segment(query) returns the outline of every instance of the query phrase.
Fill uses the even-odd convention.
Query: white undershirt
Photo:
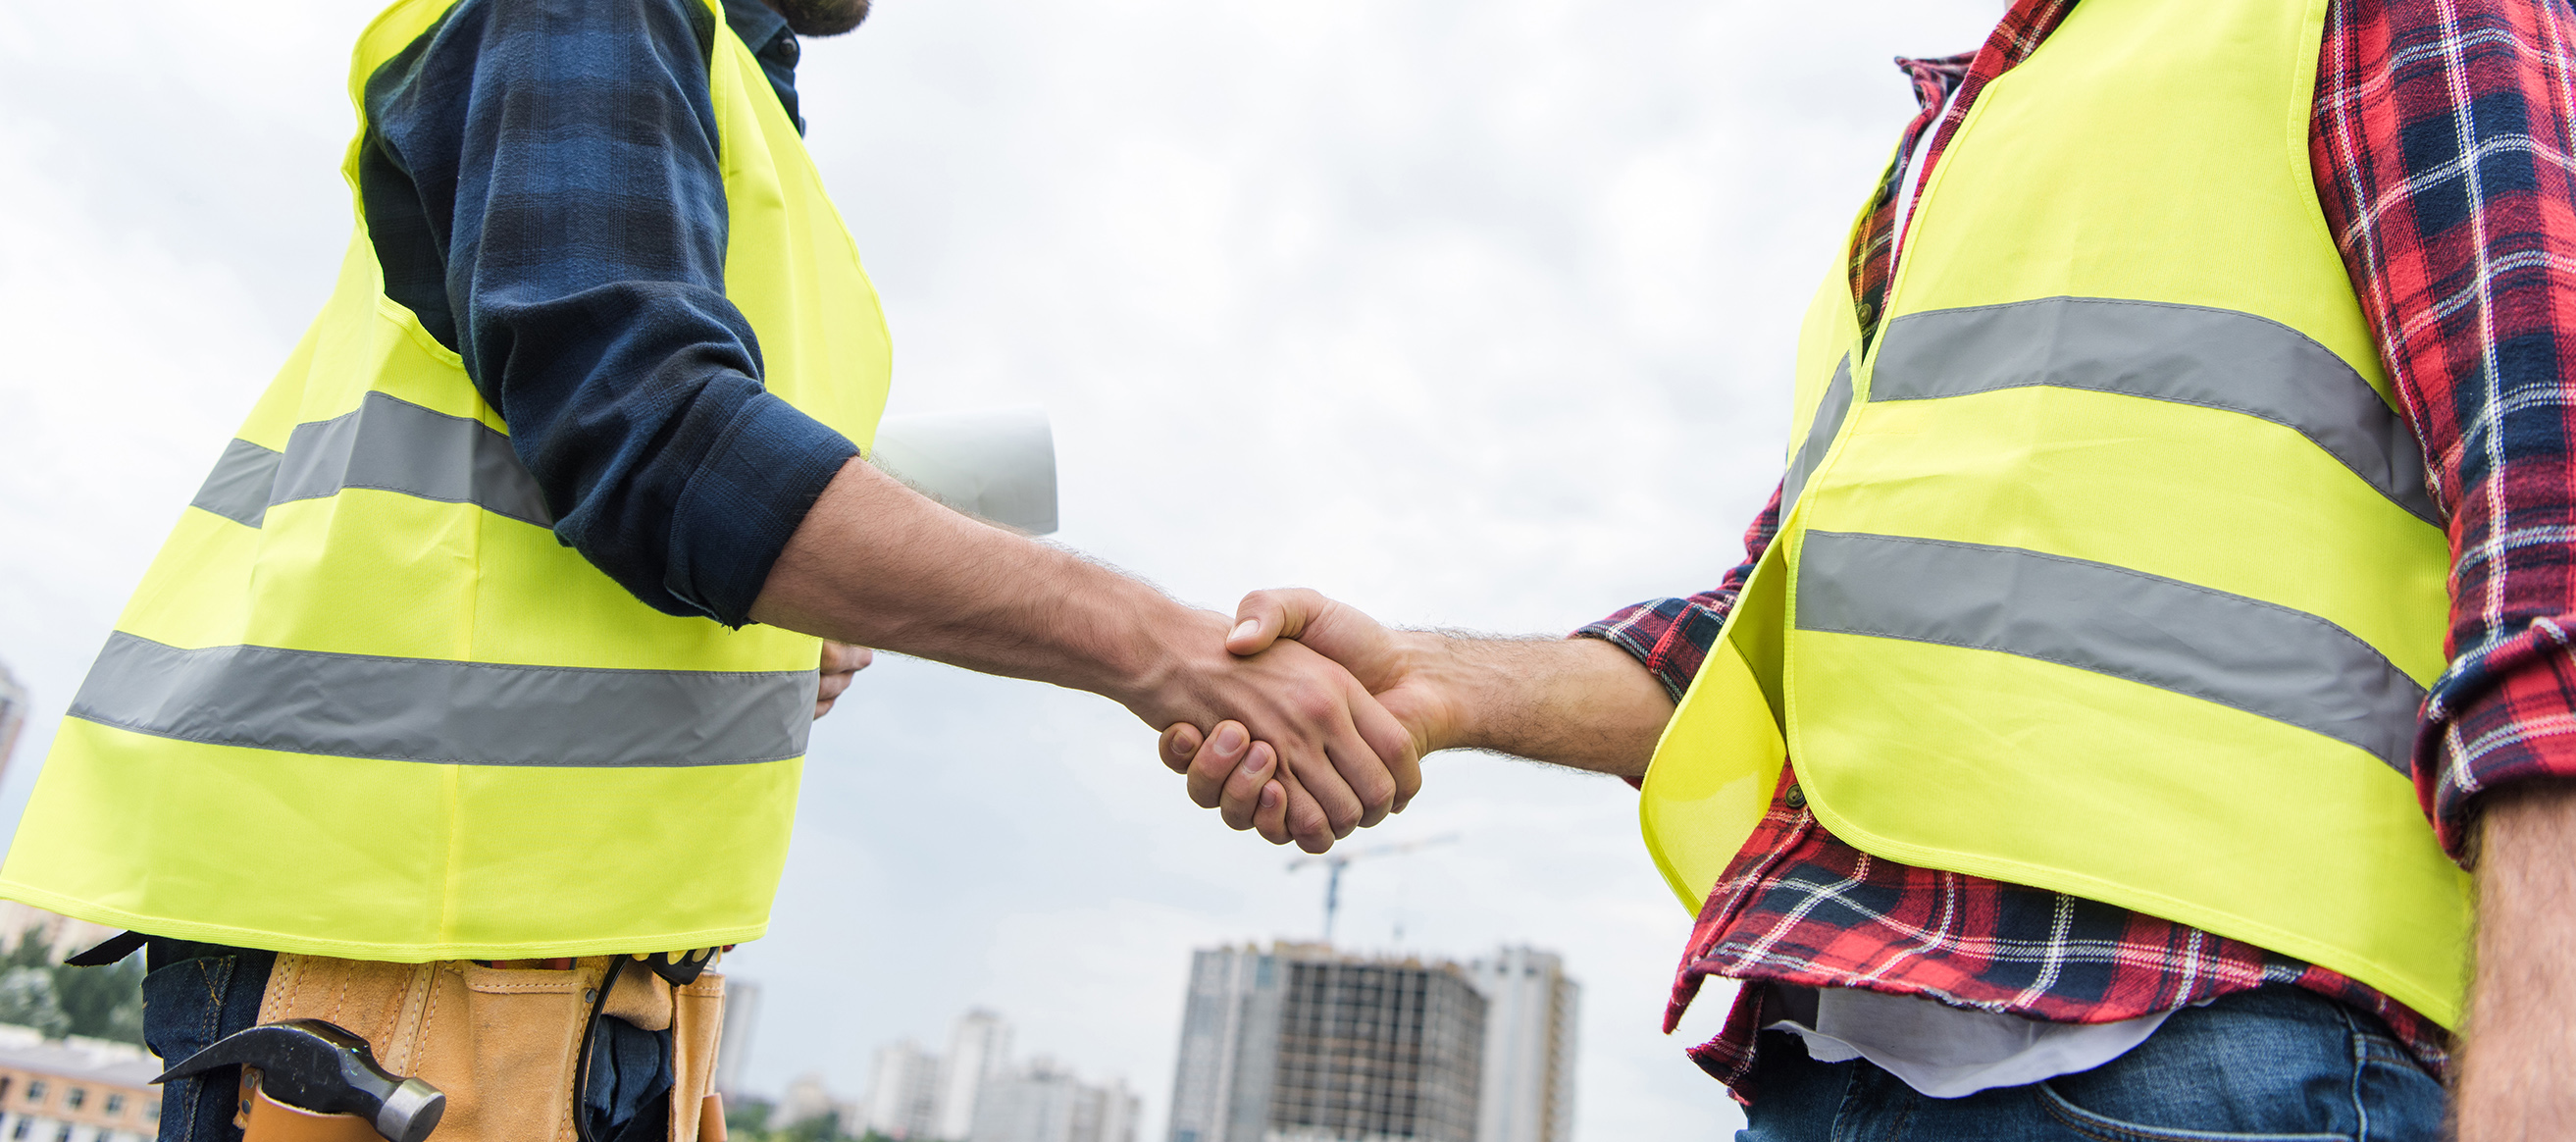
[[[1993,1088],[2020,1085],[2099,1067],[2144,1042],[2171,1014],[2170,1010],[2106,1024],[2055,1023],[1950,1006],[1931,999],[1846,988],[1804,989],[1776,985],[1794,1011],[1805,1006],[1800,991],[1813,996],[1812,1025],[1800,1013],[1771,1023],[1768,1028],[1799,1034],[1811,1058],[1828,1063],[1862,1058],[1899,1078],[1913,1089],[1929,1097],[1956,1098]]]

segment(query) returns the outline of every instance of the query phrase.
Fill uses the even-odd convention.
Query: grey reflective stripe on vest
[[[1847,352],[1837,366],[1823,394],[1808,433],[1790,464],[1785,478],[1780,511],[1784,517],[1796,502],[1808,479],[1831,446],[1849,410],[1852,395],[1851,360]]]
[[[369,392],[358,409],[331,420],[301,424],[292,431],[269,503],[273,504],[332,496],[347,488],[377,489],[445,502],[472,503],[494,513],[540,526],[552,526],[552,518],[534,481],[503,434],[470,417],[451,416],[378,392]]]
[[[1796,607],[1797,629],[1932,642],[2041,659],[2205,699],[2359,746],[2405,775],[2425,691],[2368,643],[2326,619],[2281,606],[2111,565],[2000,546],[1809,530],[1800,549]]]
[[[121,632],[113,634],[72,703],[70,716],[146,734],[212,744],[308,754],[492,766],[669,767],[756,763],[799,757],[805,751],[816,687],[814,672],[710,672],[592,669],[468,663],[234,646],[184,650]]]
[[[255,528],[262,525],[281,458],[281,453],[241,439],[231,440],[190,505]]]
[[[2306,436],[2403,509],[2439,527],[2437,512],[2426,490],[2420,445],[2410,428],[2348,363],[2307,336],[2277,322],[2224,309],[2126,300],[2060,297],[1998,305],[1907,314],[1890,322],[1872,368],[1871,402],[1953,397],[2019,387],[2044,386],[2106,392],[2234,411],[2283,425]]]

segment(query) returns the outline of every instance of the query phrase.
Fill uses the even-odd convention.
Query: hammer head
[[[246,1065],[261,1070],[261,1089],[280,1103],[316,1113],[353,1115],[370,1120],[389,1142],[423,1142],[444,1114],[444,1095],[421,1079],[393,1076],[377,1063],[366,1041],[327,1021],[293,1018],[253,1027],[224,1038],[173,1066],[153,1081],[157,1083],[229,1066]]]

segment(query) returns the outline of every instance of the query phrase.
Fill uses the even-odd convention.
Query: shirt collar
[[[762,68],[782,106],[801,135],[805,129],[795,88],[795,69],[801,57],[801,43],[782,17],[759,0],[722,0],[727,25],[750,49]]]

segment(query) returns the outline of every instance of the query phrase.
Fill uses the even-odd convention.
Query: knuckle
[[[1326,833],[1332,829],[1332,824],[1326,811],[1309,803],[1292,810],[1289,815],[1290,830],[1301,838]]]
[[[1381,810],[1392,803],[1397,793],[1396,783],[1392,777],[1382,774],[1365,775],[1355,790],[1365,805]]]
[[[1361,808],[1357,804],[1330,811],[1326,814],[1333,835],[1337,837],[1346,836],[1356,827],[1363,815]]]

